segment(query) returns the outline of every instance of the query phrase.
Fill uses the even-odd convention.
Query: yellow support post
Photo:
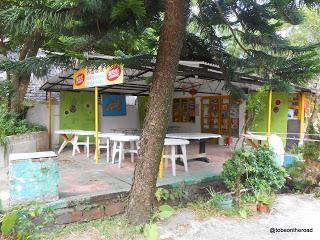
[[[164,166],[163,167],[164,162],[163,164],[164,156],[164,150],[163,148],[162,152],[160,164],[159,171],[159,177],[162,178],[163,178]]]
[[[270,144],[270,140],[271,128],[271,122],[272,106],[272,89],[270,89],[268,95],[268,111],[267,128],[267,141],[268,145]]]
[[[98,143],[98,131],[99,125],[98,116],[99,118],[98,109],[98,87],[95,87],[95,147],[96,145],[95,152],[95,156],[96,164],[100,163],[99,162],[99,158]]]
[[[302,144],[304,132],[304,119],[305,111],[304,106],[305,104],[304,93],[301,93],[300,98],[300,102],[299,107],[300,105],[300,132],[299,130],[300,134],[300,138],[299,140],[300,144]]]
[[[52,99],[51,92],[48,92],[48,134],[49,149],[52,149]]]

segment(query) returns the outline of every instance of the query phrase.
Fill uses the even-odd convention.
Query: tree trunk
[[[12,95],[10,99],[10,111],[15,112],[20,114],[24,112],[24,107],[23,103],[30,81],[31,73],[15,72],[11,74],[10,79],[13,87],[13,91]],[[41,32],[38,31],[33,33],[30,37],[26,39],[24,44],[19,53],[19,60],[22,61],[30,57],[36,57],[40,48],[43,43],[44,37]]]
[[[23,104],[24,100],[30,81],[31,74],[23,75],[22,75],[18,73],[15,73],[10,77],[13,88],[13,92],[14,91],[10,99],[10,111],[15,112],[20,114],[23,113],[24,109],[24,105]]]
[[[131,224],[139,224],[147,222],[152,212],[156,183],[159,170],[159,166],[163,144],[168,124],[168,117],[171,110],[175,79],[181,50],[183,42],[189,4],[188,0],[166,0],[166,4],[165,17],[161,31],[159,49],[150,94],[147,113],[140,141],[140,148],[138,152],[139,158],[135,167],[133,182],[130,193],[128,205],[128,218]]]

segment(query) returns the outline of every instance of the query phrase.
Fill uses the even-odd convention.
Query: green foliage
[[[248,95],[248,98],[246,104],[247,115],[246,126],[248,128],[250,128],[251,125],[255,119],[258,114],[265,108],[266,104],[265,100],[268,93],[270,87],[266,85],[265,86],[258,88],[256,92],[253,93]]]
[[[112,16],[113,18],[121,16],[128,12],[132,12],[135,15],[141,17],[143,17],[147,14],[143,5],[143,1],[139,0],[119,0],[115,5],[112,10]]]
[[[159,187],[155,193],[155,196],[158,202],[162,201],[161,200],[165,201],[169,200],[173,201],[178,200],[182,200],[186,193],[184,188],[181,187],[168,190],[160,187],[160,189]]]
[[[124,215],[113,217],[106,217],[86,222],[69,224],[67,225],[57,226],[49,231],[42,231],[39,235],[39,239],[52,240],[74,238],[75,234],[79,235],[83,235],[84,240],[85,239],[89,238],[90,233],[93,229],[95,233],[98,232],[102,239],[127,240],[131,240],[135,238],[143,230],[141,226],[134,226],[130,225]],[[32,236],[30,240],[36,239]]]
[[[193,210],[194,210],[197,215],[201,220],[207,218],[207,217],[218,216],[239,216],[243,218],[247,218],[251,215],[252,215],[251,211],[245,206],[240,206],[239,209],[236,205],[232,205],[232,209],[222,209],[216,206],[216,204],[213,204],[212,198],[211,196],[209,200],[201,199],[195,202],[191,202],[187,204],[187,207],[192,209]]]
[[[0,82],[0,107],[4,107],[4,104],[8,104],[10,96],[11,96],[13,92],[13,88],[11,82],[7,80]]]
[[[271,205],[273,202],[274,197],[273,196],[272,192],[261,191],[257,191],[255,194],[256,200],[260,203],[262,203],[266,205]]]
[[[304,157],[312,160],[320,162],[320,142],[308,142],[306,141],[303,145],[303,153]]]
[[[244,203],[255,203],[257,200],[255,195],[253,194],[251,194],[247,192],[241,195],[241,202]]]
[[[170,217],[174,212],[174,210],[171,206],[167,205],[161,205],[158,210],[154,213],[151,219],[151,222],[154,222],[158,220],[163,220]]]
[[[166,189],[162,188],[158,188],[155,193],[155,196],[158,202],[160,202],[162,200],[167,200],[169,197],[169,191]]]
[[[287,167],[287,172],[289,176],[287,179],[286,186],[293,192],[311,192],[313,188],[319,184],[320,178],[320,168],[318,164],[313,165],[307,162],[297,161]]]
[[[302,154],[303,152],[304,157],[311,160],[320,162],[320,123],[314,125],[312,124],[311,123],[308,127],[307,132],[309,135],[310,133],[309,138],[311,141],[306,140],[303,145]],[[316,140],[317,141],[312,141],[312,140]]]
[[[159,235],[157,225],[154,223],[148,223],[150,224],[146,224],[143,229],[143,234],[146,240],[157,240],[159,239]]]
[[[161,205],[159,208],[152,216],[149,223],[144,225],[141,230],[143,230],[143,233],[146,240],[158,240],[159,238],[158,227],[157,229],[156,221],[161,220],[163,220],[169,218],[174,213],[174,209],[171,206],[167,205]]]
[[[42,228],[53,222],[54,220],[50,209],[44,207],[38,203],[31,203],[33,204],[15,206],[14,208],[8,210],[5,214],[2,220],[1,233],[4,236],[9,236],[13,239],[18,239],[22,240],[29,239],[40,239],[39,235]]]
[[[30,123],[26,120],[25,119],[21,119],[17,114],[8,112],[8,111],[4,109],[6,108],[0,107],[0,145],[4,145],[6,144],[6,140],[5,138],[6,136],[23,134],[26,133],[31,132],[35,132],[40,131],[44,129],[42,126],[36,124]]]
[[[240,216],[241,217],[245,219],[247,219],[250,214],[250,210],[246,208],[241,208],[238,212]]]
[[[2,220],[1,231],[4,235],[8,235],[12,233],[14,229],[16,223],[17,217],[17,213],[16,211],[12,211],[12,212],[5,214]]]
[[[218,1],[200,0],[196,3],[199,10],[192,13],[189,29],[195,35],[199,37],[202,41],[193,41],[189,48],[195,51],[184,51],[189,53],[189,58],[210,62],[217,64],[221,67],[224,79],[227,81],[225,85],[226,89],[230,91],[232,95],[239,96],[241,90],[232,84],[233,80],[237,81],[241,76],[254,73],[260,76],[274,89],[287,89],[291,87],[295,84],[304,84],[318,73],[320,69],[320,62],[317,53],[318,45],[313,44],[309,45],[305,44],[301,46],[293,45],[289,42],[282,27],[286,24],[286,31],[294,25],[303,23],[303,12],[301,6],[305,5],[312,6],[319,6],[318,1],[266,1],[257,3],[256,1],[239,1],[235,0],[227,1]]]
[[[209,201],[210,202],[214,204],[216,206],[218,202],[225,201],[223,200],[227,199],[227,196],[226,195],[215,191],[212,187],[209,187],[207,190],[207,191],[209,194],[211,198]]]
[[[284,185],[286,173],[285,169],[276,165],[274,159],[274,153],[266,146],[262,146],[257,149],[253,150],[252,149],[248,150],[236,149],[233,154],[231,158],[224,163],[222,175],[224,182],[228,188],[232,191],[236,190],[236,184],[235,182],[238,175],[240,176],[241,188],[245,188],[252,192],[263,190],[266,191],[280,189]]]
[[[310,124],[307,129],[306,133],[309,134],[307,139],[304,141],[303,145],[297,145],[290,149],[290,153],[299,155],[303,157],[305,159],[307,159],[320,162],[320,128],[319,124],[317,125]],[[317,140],[315,141],[312,140]]]

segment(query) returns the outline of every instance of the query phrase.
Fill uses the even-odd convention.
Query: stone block
[[[120,214],[124,212],[125,208],[125,203],[121,202],[114,202],[116,203],[111,203],[105,206],[105,210],[104,214],[107,216],[112,216]]]
[[[64,224],[68,224],[72,222],[72,211],[74,210],[70,209],[60,209],[55,211],[54,210],[55,220],[55,224],[60,225]]]
[[[37,200],[44,201],[53,201],[58,200],[58,168],[56,162],[51,158],[40,158],[38,159],[23,159],[11,160],[9,168],[9,177],[10,199],[10,204],[18,204]]]
[[[87,208],[82,211],[83,216],[83,220],[92,220],[102,218],[104,215],[104,210],[103,206],[97,206],[95,207],[91,207]]]
[[[83,215],[82,211],[73,210],[71,213],[71,221],[72,223],[81,221],[83,217]]]
[[[7,167],[9,164],[9,154],[14,153],[23,153],[43,151],[47,151],[49,148],[49,144],[48,133],[45,131],[41,131],[39,132],[22,134],[20,135],[15,135],[6,137],[7,142],[7,146],[1,146],[0,144],[0,169],[3,168]]]

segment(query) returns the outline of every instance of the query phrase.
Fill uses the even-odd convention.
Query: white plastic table
[[[76,130],[70,129],[67,129],[63,130],[59,130],[55,131],[55,133],[61,135],[63,139],[64,140],[59,149],[58,154],[62,153],[61,152],[65,147],[69,143],[73,145],[73,149],[72,154],[74,157],[76,150],[79,154],[80,152],[79,145],[84,145],[87,156],[88,158],[89,156],[89,143],[90,145],[89,138],[90,136],[94,136],[95,135],[95,131]],[[86,141],[84,142],[78,142],[79,135],[80,136],[86,136]],[[71,136],[69,139],[68,135],[72,135]]]
[[[99,140],[98,149],[100,152],[100,149],[107,149],[107,162],[109,162],[110,148],[110,138],[112,137],[119,136],[123,136],[126,134],[122,133],[118,133],[115,132],[111,133],[99,133],[98,136]],[[106,145],[100,145],[100,138],[105,139],[106,139]]]
[[[118,165],[120,169],[122,165],[121,166],[122,161],[124,158],[124,153],[127,152],[131,153],[131,160],[133,163],[134,154],[137,154],[137,141],[139,141],[140,137],[137,135],[125,135],[121,136],[112,136],[111,135],[110,140],[114,142],[112,156],[112,163],[115,163],[115,159],[116,153],[119,153],[119,160]],[[131,143],[130,144],[130,149],[124,149],[124,144],[127,142]],[[134,147],[134,143],[136,143],[136,150]],[[119,143],[119,147],[118,145]]]
[[[182,158],[183,164],[185,168],[185,172],[188,172],[187,158],[186,149],[186,144],[187,146],[190,142],[188,140],[182,139],[169,138],[165,138],[164,144],[165,148],[164,161],[165,159],[165,166],[167,169],[168,162],[168,158],[171,158],[172,166],[172,172],[173,176],[176,176],[176,159],[178,158]],[[177,147],[180,147],[182,152],[180,155],[180,153],[176,153],[176,149],[180,149]],[[169,155],[169,151],[167,150],[169,150],[171,151],[171,155]]]
[[[199,141],[199,153],[194,155],[189,155],[188,160],[195,159],[202,161],[209,162],[206,156],[206,151],[205,147],[206,145],[206,141],[209,139],[221,138],[221,135],[217,134],[203,133],[171,133],[166,135],[167,138],[171,138],[182,139],[193,141]]]

